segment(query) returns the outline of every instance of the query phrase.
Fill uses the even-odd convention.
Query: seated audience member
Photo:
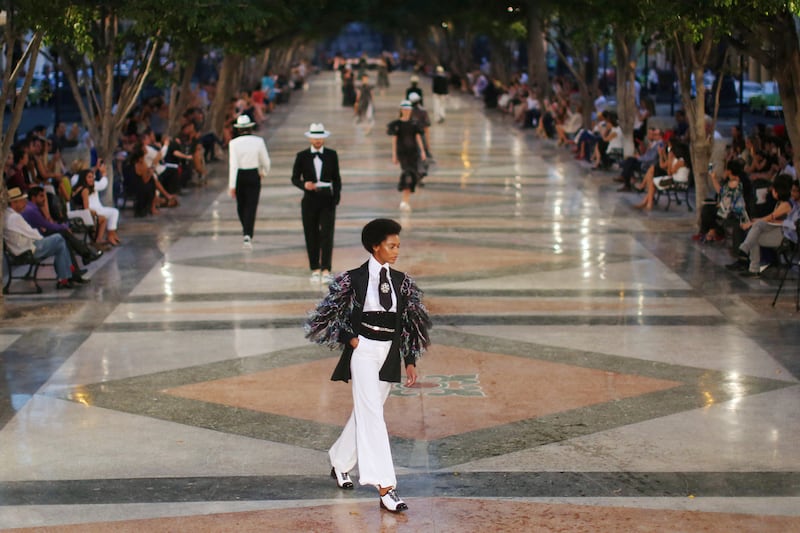
[[[55,128],[53,134],[50,138],[54,151],[62,151],[65,149],[77,147],[80,140],[80,128],[75,122],[69,130],[64,122],[59,122]]]
[[[600,132],[607,130],[607,115],[605,111],[599,112],[591,130],[582,129],[576,136],[576,154],[575,158],[579,160],[589,160],[589,154],[593,154],[595,149],[595,145],[600,138]]]
[[[11,254],[20,255],[30,251],[35,259],[42,260],[53,257],[58,289],[68,289],[73,288],[70,253],[62,236],[57,234],[45,237],[27,223],[20,213],[24,210],[27,203],[26,195],[18,188],[14,188],[8,191],[10,205],[6,208],[3,232],[4,242]]]
[[[583,117],[579,110],[575,108],[575,103],[566,108],[564,120],[561,122],[556,124],[556,130],[558,137],[558,145],[564,145],[569,143],[573,140],[583,124]]]
[[[647,147],[644,152],[634,157],[628,157],[620,164],[621,172],[619,177],[614,180],[624,184],[617,192],[625,192],[632,191],[632,179],[636,172],[647,173],[652,167],[658,163],[659,157],[659,150],[663,150],[664,144],[662,132],[659,128],[650,128],[647,133]]]
[[[145,149],[141,143],[137,143],[129,154],[125,163],[135,182],[136,197],[134,205],[134,216],[143,217],[149,214],[158,214],[159,199],[157,192],[161,194],[165,202],[177,203],[177,198],[163,187],[155,174],[155,170],[147,165],[145,161]]]
[[[66,211],[64,200],[66,196],[61,179],[62,175],[55,171],[49,160],[49,141],[42,137],[34,136],[29,141],[28,153],[31,184],[43,187],[48,197],[48,215],[54,220],[62,221],[66,220]]]
[[[701,223],[700,232],[692,239],[710,242],[725,239],[726,230],[733,230],[734,236],[738,233],[742,235],[740,224],[749,220],[744,187],[741,177],[743,173],[741,161],[731,160],[726,165],[724,177],[721,184],[713,170],[709,175],[717,198],[716,202],[703,205],[701,209]],[[741,243],[741,238],[735,244],[735,250]]]
[[[780,175],[775,178],[771,191],[777,203],[772,213],[764,217],[742,223],[740,227],[748,231],[746,238],[739,248],[742,254],[749,258],[747,271],[742,272],[742,276],[757,277],[764,269],[761,265],[761,247],[776,248],[781,244],[784,235],[783,228],[783,223],[794,208],[790,201],[792,190],[792,180],[790,176]]]
[[[600,130],[600,137],[595,146],[594,154],[592,158],[593,168],[598,169],[604,169],[610,167],[611,163],[610,154],[616,151],[621,151],[623,147],[623,134],[615,113],[605,113],[607,121],[605,128]]]
[[[735,125],[731,127],[731,141],[727,150],[726,156],[727,160],[740,158],[746,147],[746,141],[741,129]]]
[[[116,232],[114,240],[106,236],[108,219],[98,213],[90,207],[90,196],[95,192],[94,173],[91,169],[83,169],[78,174],[78,178],[72,189],[72,195],[70,201],[71,208],[74,210],[89,210],[97,222],[97,231],[95,237],[95,242],[102,247],[109,247],[120,243],[116,239]]]
[[[669,140],[669,145],[666,150],[659,150],[659,162],[650,169],[645,176],[642,186],[639,190],[646,190],[646,194],[645,199],[634,207],[638,209],[650,210],[653,206],[656,190],[665,190],[661,183],[668,179],[674,182],[687,183],[689,180],[690,170],[687,164],[689,157],[689,153],[687,145],[678,141],[674,137]],[[659,167],[667,174],[663,176],[655,176],[655,167]]]
[[[101,216],[105,217],[107,221],[107,229],[108,241],[113,245],[118,245],[122,243],[118,235],[119,211],[117,208],[104,205],[100,198],[100,193],[108,188],[109,182],[107,175],[107,170],[104,161],[100,160],[91,175],[87,175],[87,183],[93,179],[93,190],[89,194],[89,208]]]
[[[779,168],[778,174],[785,174],[791,176],[795,180],[798,178],[796,170],[794,166],[793,157],[793,149],[791,144],[788,142],[778,154]]]
[[[537,136],[541,138],[551,138],[557,134],[557,124],[564,121],[566,114],[564,101],[559,98],[552,102],[545,101],[544,112],[536,129]]]
[[[678,110],[675,114],[675,119],[676,123],[672,131],[672,136],[675,136],[680,142],[687,143],[690,141],[689,124],[688,119],[684,110]]]
[[[656,112],[655,108],[655,104],[651,98],[647,97],[642,98],[634,120],[634,131],[633,135],[635,144],[637,145],[644,142],[648,131],[648,122],[650,117],[654,116]]]
[[[31,185],[31,178],[29,168],[29,158],[28,151],[24,143],[19,143],[12,148],[7,164],[4,178],[5,178],[7,190],[15,187],[19,188],[25,193]]]
[[[745,170],[751,178],[752,180],[764,178],[768,180],[772,178],[777,168],[777,160],[772,157],[766,150],[758,150],[754,153],[751,165],[747,166]]]
[[[22,212],[20,213],[27,223],[43,235],[48,236],[56,234],[61,235],[68,247],[70,254],[73,272],[79,272],[75,254],[79,255],[85,265],[97,259],[102,255],[102,251],[95,250],[84,243],[82,239],[75,236],[70,229],[69,223],[57,223],[49,220],[45,217],[43,209],[47,202],[46,194],[41,187],[35,186],[29,189],[28,194],[29,200]],[[74,281],[83,282],[79,275]]]
[[[190,121],[182,126],[181,132],[178,137],[181,152],[190,156],[188,159],[180,158],[181,187],[187,187],[192,179],[193,174],[196,173],[199,179],[200,184],[205,184],[206,174],[205,161],[201,139],[197,125],[194,121]]]

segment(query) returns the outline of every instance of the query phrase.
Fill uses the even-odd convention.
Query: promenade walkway
[[[409,74],[398,72],[387,95],[377,97],[377,125],[370,136],[355,126],[329,73],[321,74],[263,127],[274,167],[263,189],[253,251],[243,250],[233,201],[226,195],[226,165],[214,164],[209,187],[190,190],[181,207],[143,221],[126,215],[121,227],[123,244],[91,267],[92,283],[72,292],[47,289],[43,295],[6,297],[0,344],[0,528],[58,532],[194,531],[442,532],[505,531],[800,531],[800,328],[791,290],[772,308],[775,280],[741,278],[723,268],[730,259],[723,248],[692,243],[694,214],[681,205],[644,214],[630,208],[636,195],[616,193],[611,174],[591,173],[550,142],[537,140],[466,96],[454,95],[446,122],[430,129],[436,165],[406,214],[398,211],[397,175],[384,125],[395,117]],[[301,322],[325,291],[309,282],[300,219],[300,192],[288,182],[295,153],[307,145],[303,133],[311,122],[323,122],[333,133],[327,144],[338,151],[345,183],[337,220],[334,270],[352,269],[367,258],[359,242],[361,226],[376,216],[396,217],[404,226],[399,267],[417,279],[434,320],[433,346],[420,362],[421,385],[411,389],[396,386],[385,407],[401,493],[411,510],[399,516],[380,510],[373,487],[341,492],[330,477],[327,451],[351,410],[350,386],[328,381],[338,354],[305,342]]]

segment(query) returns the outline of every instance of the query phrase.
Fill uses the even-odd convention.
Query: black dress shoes
[[[744,261],[740,259],[732,263],[725,265],[725,268],[732,271],[740,272],[748,270],[749,266],[749,261]]]
[[[402,500],[394,489],[390,489],[386,494],[380,496],[380,507],[391,512],[399,512],[407,510],[408,508],[407,504]]]
[[[83,264],[86,265],[90,263],[99,259],[103,255],[103,251],[90,248],[88,252],[82,256]]]
[[[337,472],[333,466],[330,474],[333,479],[335,479],[339,488],[347,490],[350,490],[354,488],[354,484],[351,481],[347,472]]]

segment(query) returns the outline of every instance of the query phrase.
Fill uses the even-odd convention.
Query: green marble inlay
[[[435,397],[446,396],[477,397],[484,397],[486,396],[481,389],[477,374],[466,374],[464,375],[426,375],[421,381],[422,387],[416,388],[408,388],[398,383],[393,385],[390,395],[403,397],[424,396],[431,396]]]

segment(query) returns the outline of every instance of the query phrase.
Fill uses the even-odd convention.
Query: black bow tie
[[[318,157],[318,158],[322,159],[322,152],[312,152],[312,154],[314,157]]]

